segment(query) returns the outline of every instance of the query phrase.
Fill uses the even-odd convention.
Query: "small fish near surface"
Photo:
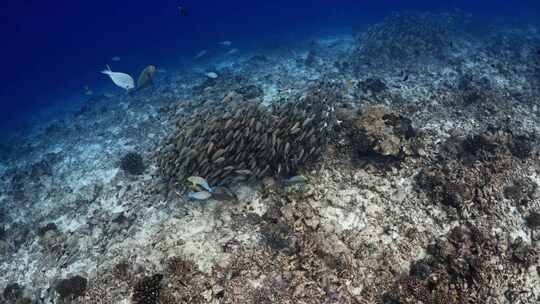
[[[198,186],[202,187],[204,189],[210,193],[214,192],[214,189],[208,184],[207,180],[201,177],[197,176],[192,176],[187,178],[188,181],[191,182],[193,187]]]
[[[227,55],[232,55],[238,52],[239,50],[238,48],[234,48],[230,50],[227,52]]]
[[[212,197],[212,194],[206,191],[201,191],[199,192],[189,192],[187,193],[187,197],[194,200],[207,200]]]
[[[203,50],[198,53],[197,54],[194,58],[196,60],[198,60],[202,58],[207,55],[208,51],[207,50]]]
[[[183,6],[178,6],[179,15],[183,17],[185,17],[189,16],[189,13],[187,9]]]
[[[218,74],[214,72],[209,72],[204,74],[209,78],[214,79],[218,78]]]
[[[93,91],[88,87],[90,86],[85,86],[84,89],[84,94],[87,96],[93,96]]]
[[[232,45],[232,42],[230,41],[222,41],[218,43],[223,46],[227,46],[227,47]]]
[[[135,88],[135,83],[133,79],[129,74],[118,72],[113,72],[107,64],[107,69],[102,71],[101,73],[102,73],[109,76],[115,85],[127,91],[129,91]]]
[[[283,183],[287,185],[300,184],[304,184],[308,182],[309,181],[308,178],[302,175],[297,175],[284,180],[283,179]]]

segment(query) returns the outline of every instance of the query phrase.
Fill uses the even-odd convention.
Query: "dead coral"
[[[3,294],[3,299],[9,303],[15,303],[23,297],[23,293],[24,289],[23,287],[16,283],[12,283],[12,284],[7,285],[2,294]]]
[[[211,183],[230,183],[236,180],[251,178],[258,179],[269,176],[294,174],[300,167],[316,160],[321,156],[326,147],[333,122],[330,107],[335,98],[334,91],[327,91],[327,87],[320,86],[312,89],[305,98],[292,102],[285,102],[269,110],[259,104],[245,101],[229,104],[225,103],[214,107],[203,109],[185,121],[177,121],[178,129],[172,134],[158,153],[158,162],[164,176],[176,182],[181,182],[191,175],[206,177]]]
[[[56,285],[55,290],[62,300],[68,300],[74,299],[80,297],[84,295],[87,287],[87,279],[81,276],[78,275],[62,280]]]
[[[146,168],[144,161],[142,157],[139,153],[134,152],[130,152],[126,154],[125,154],[120,161],[120,165],[121,169],[131,175],[139,175],[143,174]]]
[[[160,292],[161,292],[163,275],[157,274],[152,276],[143,278],[134,286],[132,298],[132,302],[135,304],[159,304]]]
[[[529,215],[526,218],[526,223],[528,227],[534,230],[540,228],[540,214],[539,212],[531,211]]]
[[[191,303],[195,304],[200,303],[206,303],[205,294],[212,290],[209,278],[204,274],[199,271],[197,265],[192,262],[186,261],[177,257],[171,257],[166,262],[166,274],[160,296],[160,303],[165,304],[187,303]]]
[[[353,61],[374,61],[400,63],[421,62],[421,58],[427,58],[434,59],[442,57],[445,51],[450,45],[451,29],[454,19],[448,15],[436,15],[425,13],[406,13],[404,14],[396,14],[388,17],[382,22],[371,27],[360,39],[360,44],[354,55]]]
[[[263,235],[261,246],[250,248],[237,247],[234,251],[234,259],[225,265],[216,267],[213,274],[219,286],[223,286],[223,296],[220,303],[359,303],[363,303],[361,298],[352,294],[351,290],[357,274],[358,268],[350,251],[343,247],[335,246],[341,242],[335,235],[327,234],[318,229],[319,214],[307,201],[311,194],[292,192],[280,203],[273,205],[262,218],[263,222],[261,229]],[[295,202],[285,202],[290,199]]]
[[[533,198],[536,188],[526,177],[520,177],[518,167],[520,159],[514,156],[510,147],[514,146],[514,134],[500,130],[486,130],[485,132],[462,138],[451,137],[443,146],[438,158],[432,165],[425,168],[417,175],[416,179],[418,188],[423,190],[433,201],[451,207],[456,208],[460,211],[473,209],[490,214],[497,211],[495,207],[504,197],[513,200],[515,206],[524,205]]]
[[[411,144],[411,139],[417,135],[411,124],[411,120],[391,111],[383,106],[369,106],[361,110],[360,116],[355,120],[353,125],[352,142],[353,147],[360,157],[371,156],[375,156],[395,158],[404,158],[402,157],[413,155],[413,148]]]
[[[520,264],[533,262],[534,257],[528,255],[527,249],[514,249],[513,258],[525,256],[526,261],[511,261],[501,252],[502,248],[497,240],[489,237],[486,232],[471,225],[465,225],[454,228],[445,239],[439,240],[428,249],[429,255],[424,259],[417,261],[412,264],[408,275],[399,279],[395,286],[383,296],[385,303],[397,303],[404,304],[411,303],[440,304],[483,303],[495,303],[502,296],[502,290],[509,292],[518,292],[518,287],[512,283],[516,276],[512,269],[518,269]],[[498,265],[505,265],[505,274],[498,276],[499,270]],[[496,281],[501,290],[495,293],[492,289]],[[524,290],[523,295],[517,296],[522,300],[531,295]]]
[[[358,87],[362,92],[366,93],[377,94],[382,92],[388,89],[387,85],[380,79],[378,78],[368,78],[368,79],[358,82]]]

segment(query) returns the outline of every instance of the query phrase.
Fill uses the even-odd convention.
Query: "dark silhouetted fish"
[[[178,6],[180,16],[189,16],[189,13],[186,8],[182,6]]]

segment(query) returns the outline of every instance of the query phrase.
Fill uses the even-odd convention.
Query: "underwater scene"
[[[175,304],[180,303],[247,304],[509,304],[540,303],[540,1],[347,1],[245,1],[177,0],[155,1],[66,1],[5,0],[0,5],[3,67],[0,92],[0,304]]]

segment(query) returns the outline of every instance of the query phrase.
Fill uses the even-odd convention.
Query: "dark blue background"
[[[478,15],[514,15],[538,13],[538,1],[527,0],[517,1],[478,1],[474,4],[466,4],[473,1],[401,1],[380,0],[376,1],[316,0],[312,1],[300,0],[245,1],[203,0],[123,1],[83,0],[4,0],[0,5],[2,66],[0,76],[0,126],[6,126],[5,122],[24,113],[30,113],[61,98],[65,94],[81,92],[81,99],[84,85],[106,80],[99,73],[112,56],[122,56],[122,62],[114,63],[114,69],[136,74],[136,70],[146,64],[163,62],[183,56],[192,56],[198,51],[223,40],[243,41],[255,44],[260,41],[262,46],[265,37],[278,37],[299,29],[321,29],[325,27],[353,25],[378,20],[391,11],[407,9],[433,10],[459,7]],[[189,17],[179,17],[177,7],[180,3],[190,11]]]

